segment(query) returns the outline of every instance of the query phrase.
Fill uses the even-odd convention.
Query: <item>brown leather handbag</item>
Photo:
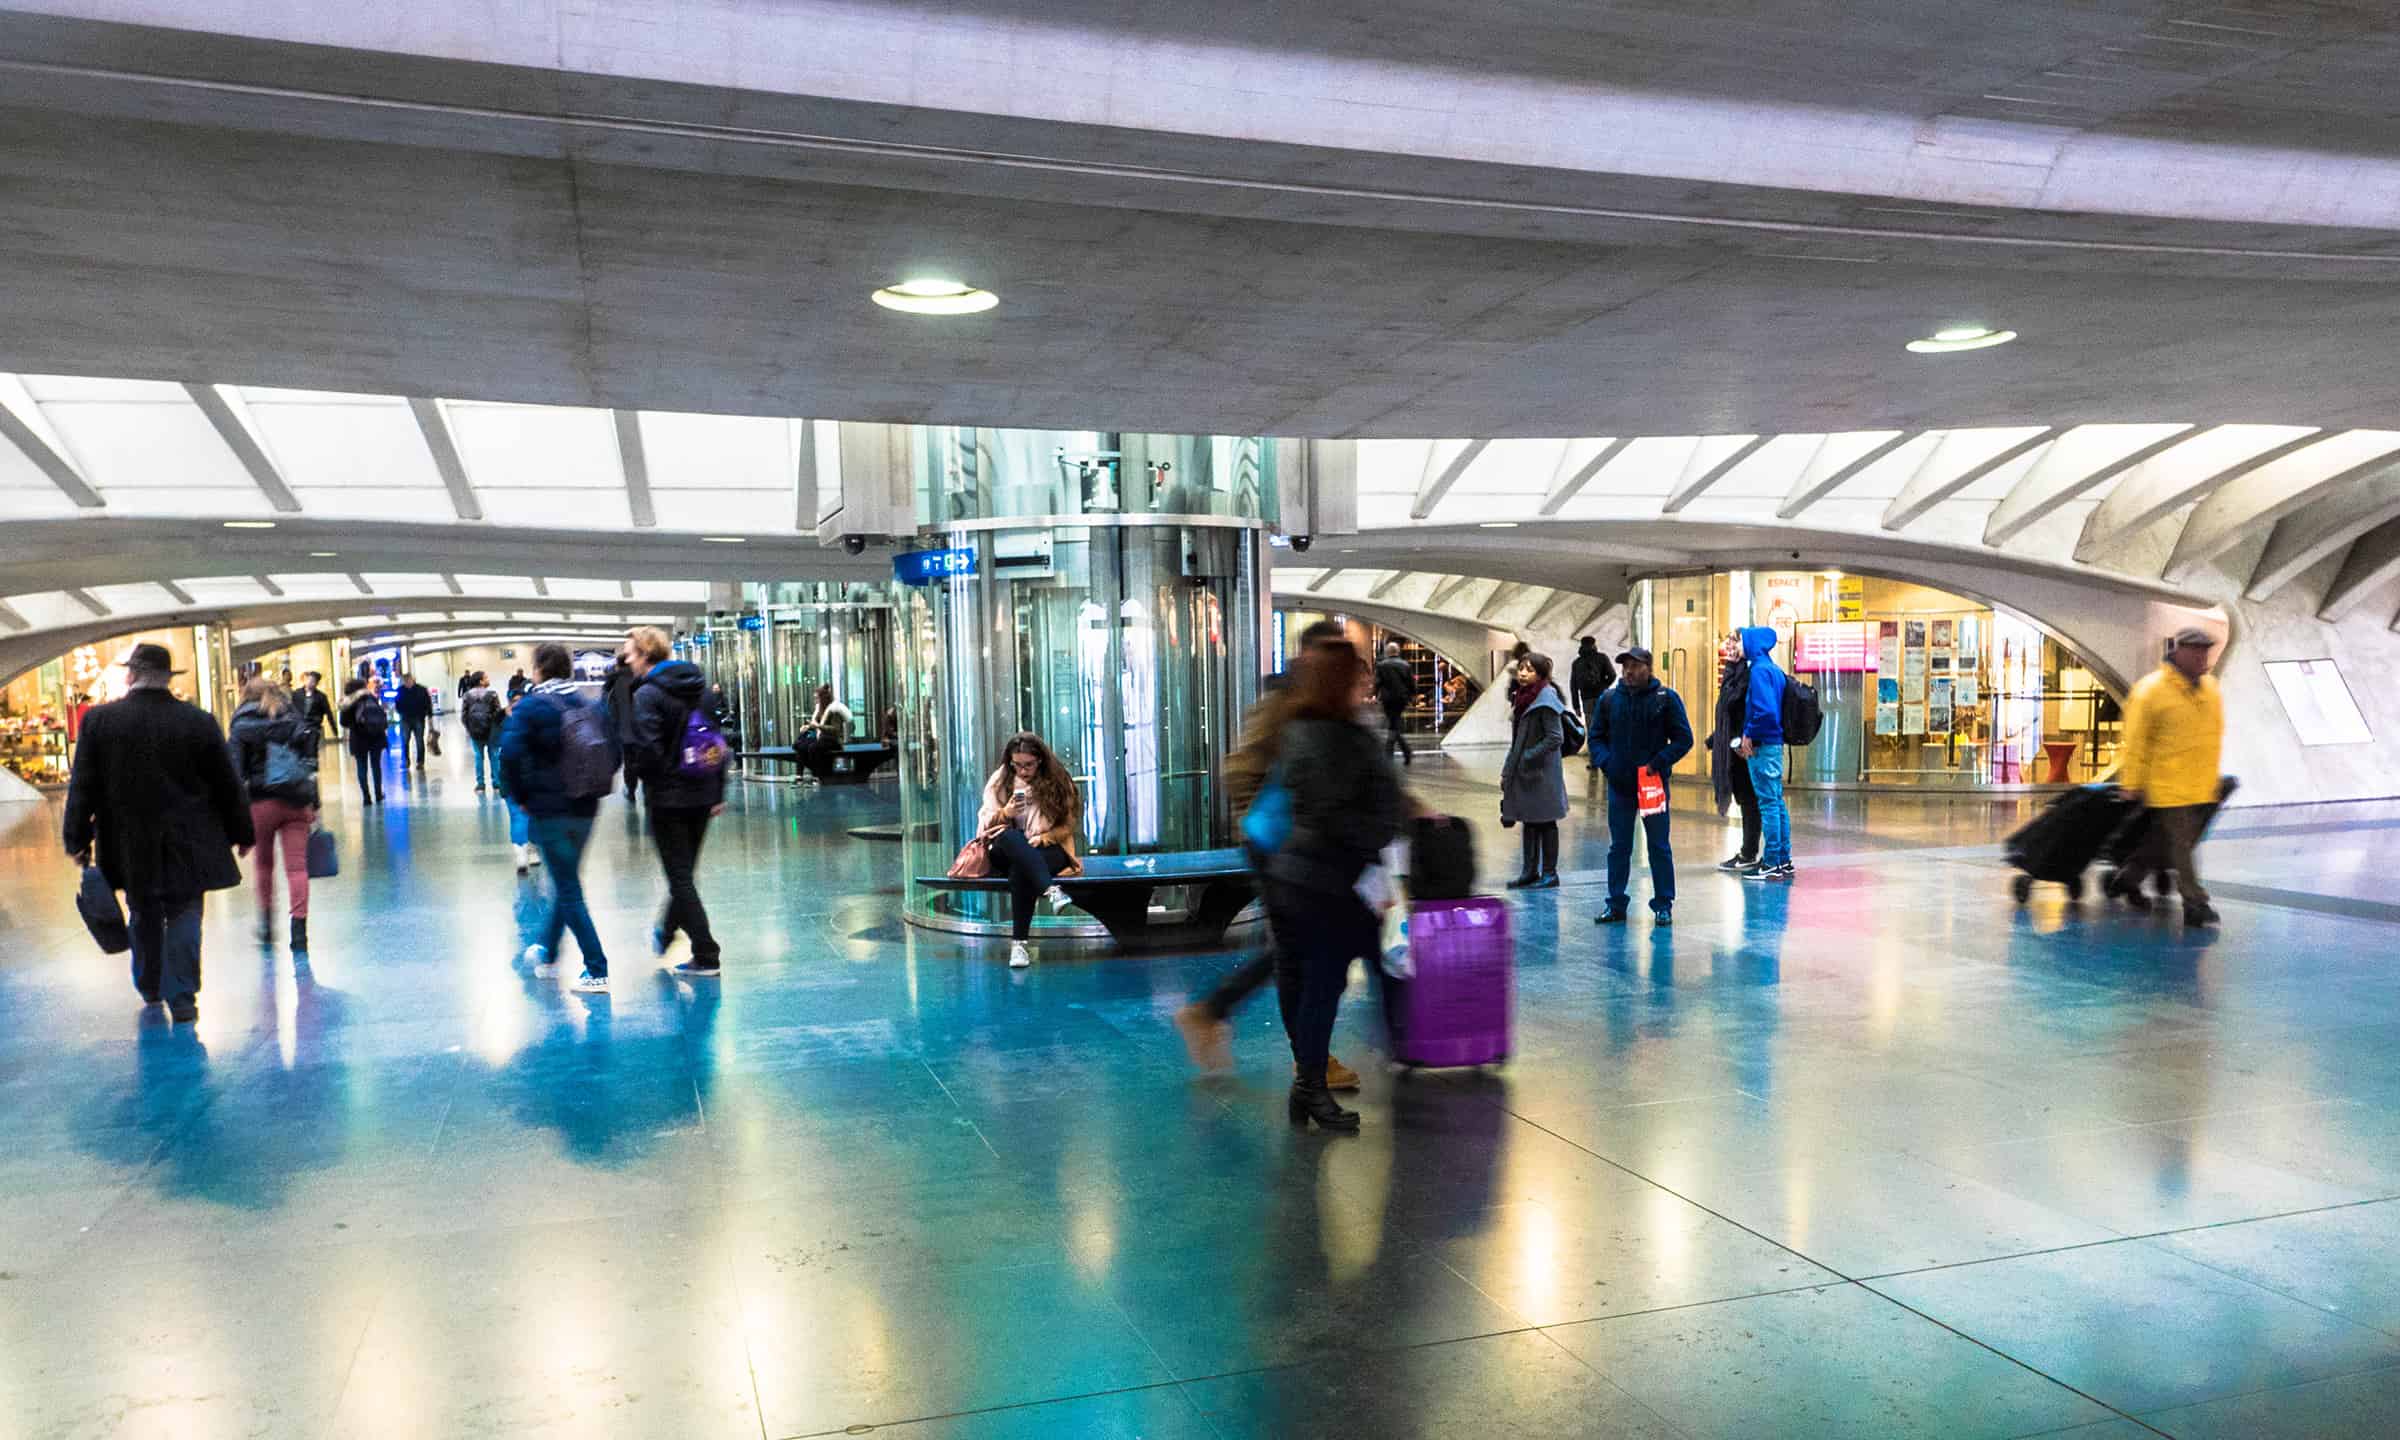
[[[984,841],[979,837],[969,840],[961,849],[947,872],[949,878],[965,879],[988,878],[990,871],[989,853]]]

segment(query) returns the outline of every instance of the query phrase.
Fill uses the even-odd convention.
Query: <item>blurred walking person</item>
[[[584,969],[572,988],[586,993],[606,993],[610,968],[582,889],[580,866],[592,832],[600,796],[571,794],[567,772],[567,723],[570,712],[588,706],[572,684],[572,658],[564,645],[548,641],[534,648],[537,681],[511,711],[501,734],[499,759],[509,797],[526,812],[532,840],[548,870],[553,893],[535,937],[521,955],[538,979],[556,975],[556,954],[564,934],[572,931],[582,955]]]
[[[363,804],[370,807],[383,802],[389,714],[367,680],[354,678],[346,682],[341,717]]]
[[[403,771],[410,769],[412,747],[415,767],[421,774],[425,768],[427,729],[434,709],[430,690],[417,682],[412,674],[404,672],[393,702],[401,727]]]
[[[652,930],[652,952],[663,958],[679,933],[689,941],[692,955],[673,972],[691,978],[717,978],[721,969],[721,951],[696,884],[695,871],[712,817],[724,813],[728,752],[718,716],[721,704],[696,664],[672,658],[671,640],[661,628],[644,626],[629,632],[623,651],[632,679],[627,691],[631,733],[625,749],[627,777],[638,776],[647,800],[651,834],[669,890],[664,910]]]
[[[1593,723],[1593,713],[1601,695],[1616,681],[1615,671],[1608,657],[1598,649],[1596,638],[1586,634],[1579,639],[1578,652],[1571,665],[1570,678],[1576,712],[1582,719],[1588,735]],[[1587,747],[1587,768],[1596,771],[1599,767],[1596,755]]]
[[[1414,694],[1415,682],[1414,671],[1403,655],[1403,646],[1399,640],[1386,642],[1383,658],[1375,665],[1374,678],[1375,697],[1384,714],[1387,744],[1398,749],[1404,764],[1413,764],[1413,755],[1403,731],[1404,713]]]
[[[2139,909],[2149,908],[2142,886],[2153,873],[2172,870],[2188,927],[2215,925],[2220,920],[2197,870],[2196,846],[2219,801],[2224,712],[2220,688],[2208,671],[2216,641],[2207,631],[2192,626],[2172,636],[2163,665],[2137,683],[2127,698],[2118,785],[2147,806],[2148,828],[2142,842],[2112,882],[2111,892]]]
[[[129,690],[123,699],[96,707],[86,717],[71,768],[63,826],[64,848],[80,864],[97,864],[110,887],[124,893],[128,907],[133,981],[145,1004],[166,1003],[174,1023],[196,1022],[201,975],[201,900],[207,891],[235,888],[243,878],[234,851],[248,852],[253,838],[251,815],[223,733],[212,715],[171,695],[172,655],[163,645],[134,645],[125,663]]]
[[[264,944],[274,939],[273,884],[279,846],[288,895],[289,947],[296,956],[308,951],[309,880],[307,860],[308,838],[318,816],[317,761],[320,737],[313,728],[304,724],[289,693],[262,675],[247,682],[228,731],[233,762],[248,796],[254,839],[251,861],[258,905],[257,938]]]

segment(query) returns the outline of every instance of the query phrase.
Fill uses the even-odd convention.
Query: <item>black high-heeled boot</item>
[[[1355,1133],[1361,1123],[1357,1113],[1345,1109],[1334,1100],[1321,1075],[1313,1080],[1296,1080],[1291,1091],[1288,1106],[1289,1118],[1293,1124],[1304,1126],[1312,1119],[1322,1130]]]
[[[307,919],[300,917],[293,917],[290,922],[290,939],[289,948],[297,954],[308,950]]]

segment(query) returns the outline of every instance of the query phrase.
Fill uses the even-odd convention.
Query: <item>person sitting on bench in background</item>
[[[826,684],[817,687],[815,694],[816,707],[810,720],[797,738],[794,746],[795,756],[803,769],[822,778],[848,742],[852,719],[851,712],[837,700],[832,685]]]
[[[1046,894],[1055,906],[1064,908],[1068,897],[1053,883],[1058,876],[1078,874],[1082,868],[1074,847],[1081,820],[1081,796],[1069,772],[1037,734],[1022,731],[1005,743],[1002,763],[987,783],[978,818],[978,837],[986,845],[992,876],[1008,879],[1012,894],[1012,938],[1009,966],[1018,970],[1032,964],[1028,944],[1035,901]]]

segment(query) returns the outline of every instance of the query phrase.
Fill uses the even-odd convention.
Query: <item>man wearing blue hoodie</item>
[[[1742,872],[1747,880],[1781,884],[1793,879],[1789,812],[1784,796],[1786,753],[1782,714],[1788,678],[1771,657],[1778,638],[1772,627],[1753,626],[1739,632],[1749,671],[1748,696],[1739,751],[1747,761],[1761,819],[1762,849],[1758,865]]]

